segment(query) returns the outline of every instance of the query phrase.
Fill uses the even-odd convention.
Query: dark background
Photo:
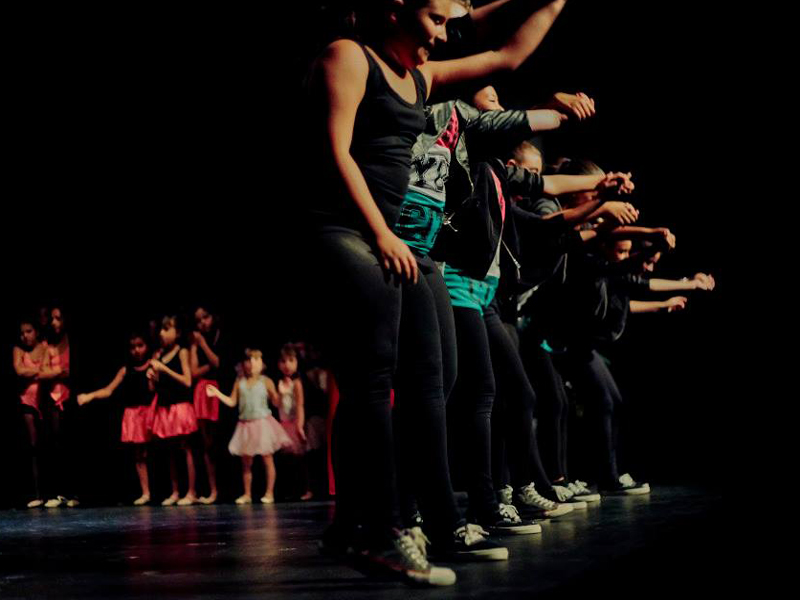
[[[5,267],[0,349],[7,358],[0,367],[0,460],[4,473],[0,506],[18,505],[25,499],[20,420],[10,352],[17,339],[17,317],[43,303],[65,304],[73,355],[73,389],[78,392],[106,384],[123,360],[129,323],[167,311],[188,308],[197,298],[216,303],[236,341],[276,349],[283,342],[306,334],[307,315],[296,295],[311,261],[293,231],[298,219],[289,210],[303,193],[303,179],[295,174],[306,157],[299,129],[306,117],[297,98],[304,61],[321,42],[314,16],[320,2],[293,2],[291,6],[250,13],[231,8],[186,12],[31,15],[20,19],[11,83],[9,181],[0,235]],[[546,140],[545,153],[591,158],[607,169],[633,171],[643,224],[669,226],[677,235],[678,249],[660,263],[664,277],[690,276],[697,271],[712,272],[719,286],[711,296],[693,295],[685,313],[634,316],[611,359],[629,406],[628,465],[634,474],[654,481],[720,483],[732,459],[725,431],[731,411],[733,375],[724,368],[731,347],[728,278],[722,259],[719,212],[730,193],[719,185],[720,128],[713,123],[708,99],[719,95],[723,54],[713,41],[717,17],[706,7],[685,15],[666,2],[599,2],[571,0],[538,52],[515,75],[497,80],[501,100],[507,108],[527,107],[556,91],[584,91],[597,101],[597,117],[580,125],[569,124]],[[108,478],[133,470],[119,455],[117,418],[110,402],[85,409],[79,456],[88,501],[112,501],[120,495],[109,489]],[[318,302],[336,290],[319,290]],[[238,486],[238,471],[229,478]]]

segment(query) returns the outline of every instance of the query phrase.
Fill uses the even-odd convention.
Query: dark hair
[[[600,174],[604,172],[599,166],[590,160],[582,159],[565,159],[558,168],[557,174],[570,175],[579,175]]]
[[[180,314],[167,314],[162,317],[161,322],[161,328],[168,327],[173,327],[177,330],[176,344],[183,347],[187,346],[188,333],[189,329],[185,326],[186,322],[184,317]]]
[[[290,358],[298,359],[298,357],[296,349],[293,344],[285,344],[280,351],[280,359],[283,360]]]

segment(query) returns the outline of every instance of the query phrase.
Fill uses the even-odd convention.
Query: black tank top
[[[156,391],[158,395],[158,405],[167,407],[172,405],[191,401],[191,390],[187,387],[177,381],[167,373],[161,372],[156,386]],[[179,374],[182,373],[182,367],[180,359],[180,350],[178,350],[170,361],[164,364],[173,371]]]
[[[197,351],[198,367],[209,365],[209,369],[202,377],[202,379],[213,380],[218,380],[218,373],[217,368],[211,365],[203,349],[198,346]],[[212,351],[219,357],[219,345],[220,331],[218,328],[212,335],[208,336],[202,334]]]
[[[420,71],[415,68],[411,73],[414,80],[417,96],[415,103],[408,103],[391,88],[378,64],[369,51],[362,45],[369,67],[365,93],[356,114],[350,151],[363,174],[371,193],[389,228],[393,227],[398,218],[401,205],[407,189],[411,164],[411,149],[425,125],[424,103],[427,93],[426,83]],[[323,225],[337,225],[368,232],[368,225],[353,201],[347,194],[339,177],[328,156],[324,183],[311,200],[311,211],[316,223]]]
[[[126,374],[122,382],[122,394],[123,402],[125,407],[133,407],[149,405],[152,401],[154,393],[148,389],[148,380],[146,375],[146,371],[139,371],[130,366],[126,367]]]

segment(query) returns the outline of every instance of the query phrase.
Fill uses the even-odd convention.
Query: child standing
[[[28,436],[31,460],[31,470],[34,493],[34,497],[27,504],[27,508],[37,508],[44,504],[39,485],[39,467],[40,443],[39,439],[41,416],[39,405],[39,395],[40,389],[39,374],[47,353],[47,345],[39,340],[39,333],[38,324],[35,319],[23,319],[20,323],[20,345],[13,347],[13,365],[20,382],[20,398],[23,418]]]
[[[302,383],[298,375],[298,365],[297,352],[293,346],[287,344],[281,349],[278,365],[282,375],[278,383],[279,402],[278,407],[281,424],[286,433],[291,440],[291,445],[286,451],[298,457],[301,481],[304,491],[300,497],[301,500],[310,500],[313,495],[309,487],[308,472],[305,455],[308,449],[307,438],[305,430],[305,408],[303,388]]]
[[[147,377],[154,381],[154,385],[157,396],[157,402],[152,431],[156,437],[169,440],[170,448],[170,474],[173,493],[161,503],[165,506],[178,505],[183,506],[193,504],[198,501],[195,489],[195,472],[194,461],[187,437],[198,429],[191,393],[191,375],[188,350],[180,346],[179,342],[181,334],[177,316],[164,316],[159,333],[162,347],[150,361],[150,366],[147,371]],[[179,488],[177,472],[177,457],[180,451],[184,452],[187,469],[188,488],[185,496],[179,499]]]
[[[215,397],[209,397],[206,392],[208,385],[219,387],[218,378],[220,363],[220,352],[219,348],[220,332],[216,316],[202,305],[197,307],[194,313],[196,327],[190,349],[190,361],[192,377],[195,381],[193,402],[203,443],[203,451],[209,486],[209,494],[199,499],[202,504],[213,504],[217,498],[216,467],[214,453],[214,443],[216,423],[219,419],[219,400]]]
[[[252,504],[252,465],[254,456],[261,456],[264,462],[267,478],[266,491],[260,502],[267,504],[274,504],[274,488],[276,476],[273,454],[280,449],[290,447],[292,442],[279,424],[274,418],[268,405],[268,398],[277,405],[277,392],[273,381],[262,374],[264,368],[262,352],[258,350],[246,350],[246,359],[243,364],[244,376],[237,380],[230,397],[222,394],[216,386],[208,384],[205,393],[210,397],[219,399],[231,407],[239,406],[239,421],[228,447],[231,454],[241,457],[244,489],[244,494],[235,500],[237,504]]]
[[[125,408],[122,419],[121,434],[121,442],[133,445],[135,456],[135,465],[141,488],[141,496],[132,503],[137,506],[148,503],[151,497],[146,459],[147,455],[147,444],[151,438],[155,407],[154,398],[154,383],[146,377],[150,364],[150,350],[144,336],[134,332],[129,339],[129,347],[130,359],[129,364],[120,368],[113,380],[105,387],[92,392],[79,394],[77,398],[78,405],[82,406],[96,399],[109,398],[120,387]]]

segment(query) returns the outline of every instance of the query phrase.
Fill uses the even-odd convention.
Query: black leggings
[[[536,412],[539,438],[541,445],[543,463],[551,481],[568,480],[567,448],[568,432],[569,402],[563,379],[555,367],[550,353],[541,347],[541,339],[532,335],[530,338],[523,338],[522,346],[524,354],[524,360],[530,379],[534,383],[537,393],[538,403]]]
[[[586,405],[587,416],[591,418],[599,450],[597,466],[599,481],[602,486],[610,486],[618,483],[619,475],[617,463],[618,413],[622,403],[622,398],[616,383],[604,360],[595,350],[582,352],[570,351],[565,358],[566,373],[577,395]]]
[[[45,458],[45,476],[42,481],[43,485],[41,490],[47,498],[62,496],[69,498],[75,497],[77,481],[75,479],[76,472],[74,463],[76,459],[74,452],[75,441],[74,432],[77,405],[74,404],[74,400],[69,400],[64,403],[64,410],[59,409],[48,396],[40,400],[40,408],[42,412],[42,428],[43,434],[40,441]]]
[[[382,543],[392,528],[402,526],[397,486],[396,449],[402,461],[399,471],[404,475],[412,471],[423,515],[430,527],[451,535],[459,520],[447,466],[442,349],[442,328],[436,307],[442,292],[431,287],[437,276],[431,260],[420,260],[421,277],[418,284],[402,282],[384,271],[372,247],[359,232],[338,228],[325,231],[316,237],[316,258],[319,262],[323,296],[316,298],[324,305],[323,316],[328,346],[341,396],[336,418],[337,442],[334,458],[337,468],[336,522],[346,529],[363,524],[371,543]],[[393,387],[397,391],[394,427],[390,398]]]
[[[534,417],[537,401],[537,397],[525,370],[520,354],[516,330],[510,331],[508,326],[501,321],[497,304],[493,302],[484,312],[484,322],[488,333],[497,394],[492,413],[494,484],[496,490],[505,485],[503,464],[507,458],[510,474],[510,482],[513,487],[518,488],[533,482],[540,491],[550,491],[551,485],[541,460]]]

